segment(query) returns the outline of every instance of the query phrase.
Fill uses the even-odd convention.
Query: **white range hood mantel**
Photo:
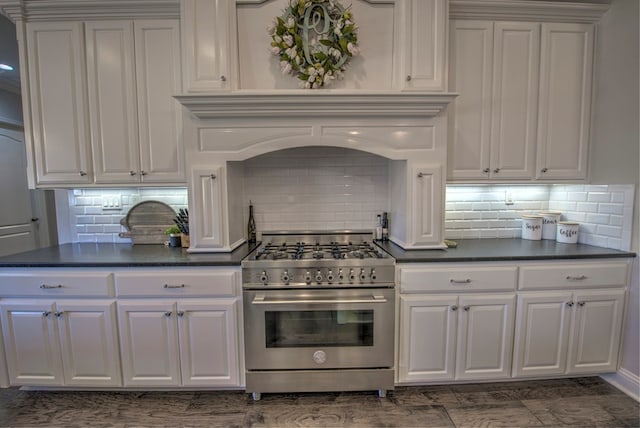
[[[174,97],[196,117],[200,119],[243,117],[362,117],[432,117],[438,115],[458,95],[453,93],[440,93],[436,94],[387,92],[357,93],[301,90],[275,93],[238,92],[214,94],[180,95]]]

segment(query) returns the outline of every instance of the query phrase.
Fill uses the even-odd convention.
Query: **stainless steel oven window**
[[[374,310],[289,310],[285,311],[265,311],[265,348],[327,347],[355,346],[360,347],[374,346]]]

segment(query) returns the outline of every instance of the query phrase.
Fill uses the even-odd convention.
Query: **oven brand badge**
[[[320,350],[319,350],[313,353],[313,359],[315,363],[320,364],[324,364],[326,361],[326,354],[324,351]]]

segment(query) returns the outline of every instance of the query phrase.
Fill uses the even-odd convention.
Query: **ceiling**
[[[17,42],[15,25],[6,17],[0,14],[0,63],[7,64],[13,66],[15,70],[9,71],[0,70],[0,89],[18,93],[20,92],[20,74],[18,48]]]

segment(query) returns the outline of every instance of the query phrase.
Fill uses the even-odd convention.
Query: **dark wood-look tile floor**
[[[0,389],[0,426],[5,427],[342,427],[571,427],[640,427],[639,403],[597,377],[568,379],[456,385],[398,387],[385,398],[378,398],[376,392],[264,394],[261,401],[253,402],[249,394],[239,391],[164,392],[82,392],[60,391],[25,391],[14,388]]]

